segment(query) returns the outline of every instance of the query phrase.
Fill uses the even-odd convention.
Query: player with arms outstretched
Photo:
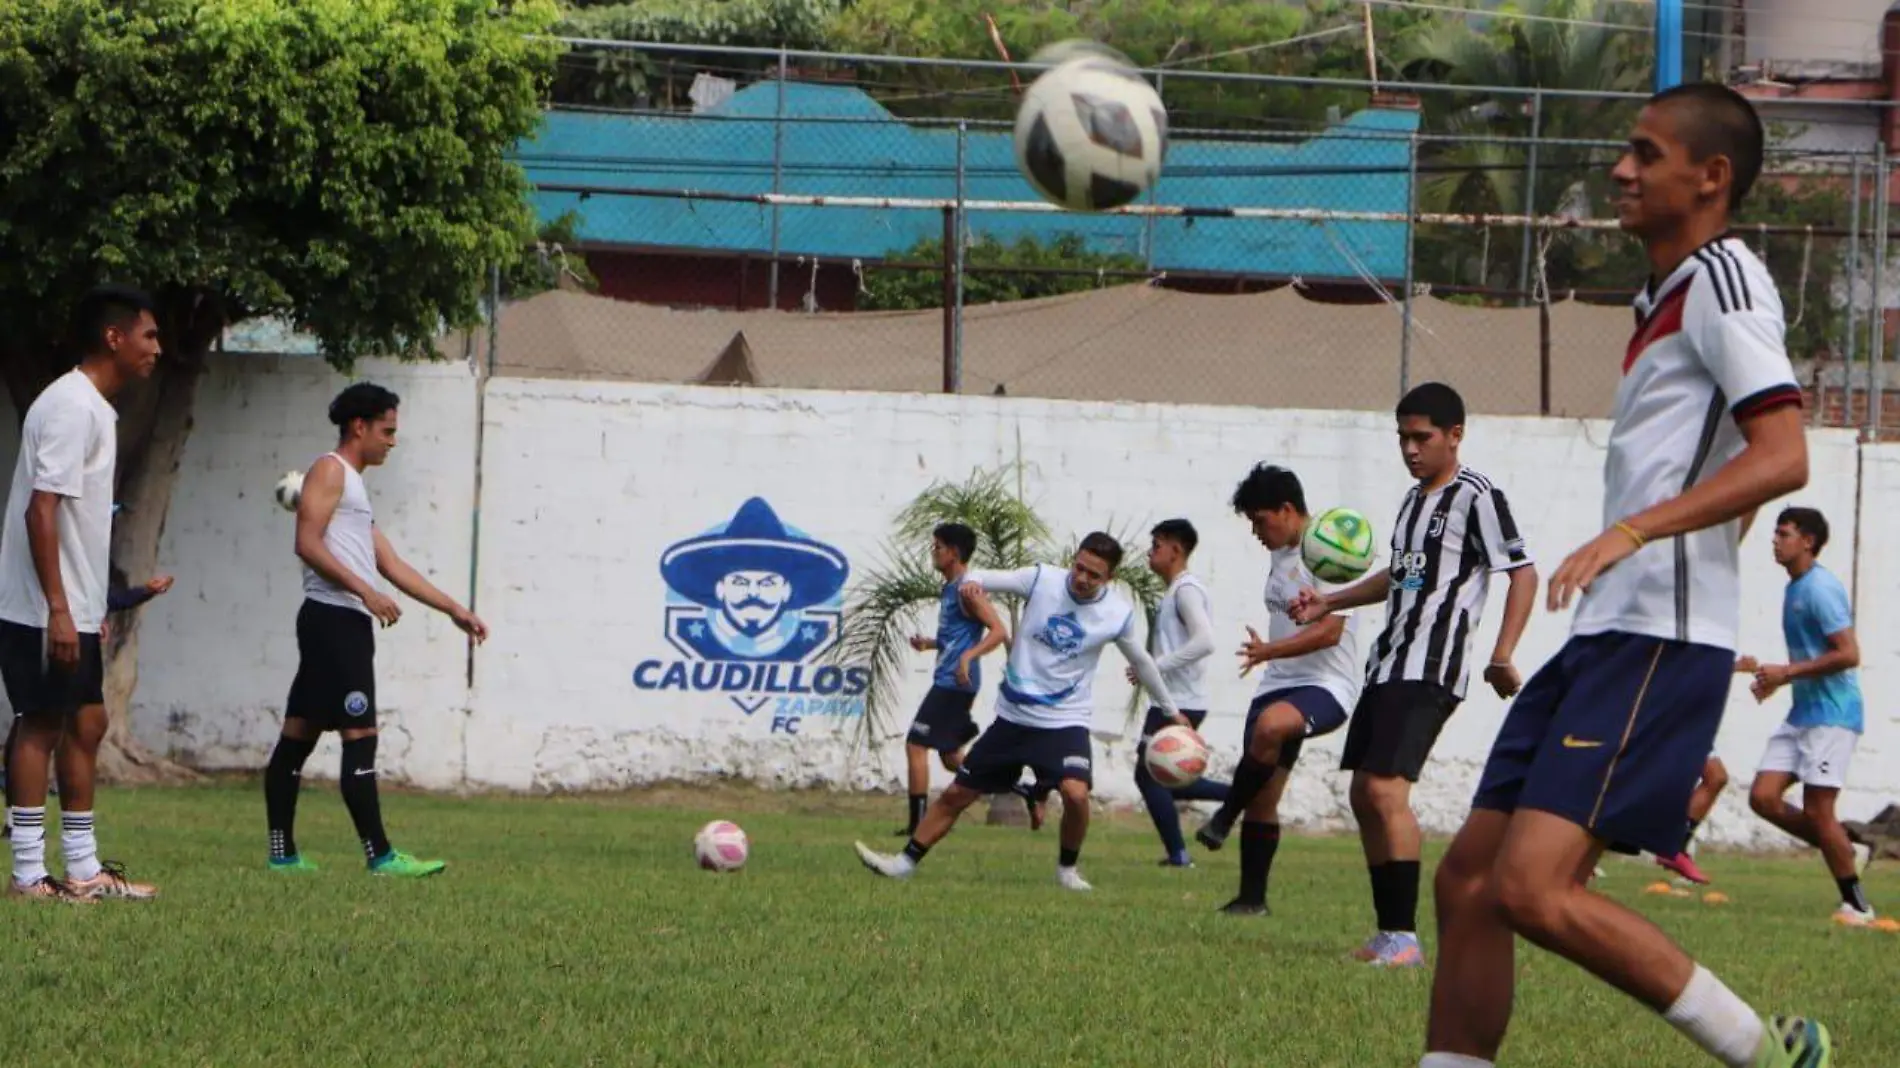
[[[289,692],[281,734],[264,774],[271,871],[313,873],[317,866],[299,853],[293,835],[301,771],[323,731],[338,730],[342,741],[340,789],[374,875],[420,878],[442,871],[445,862],[420,860],[392,848],[383,829],[376,778],[375,623],[391,627],[401,616],[400,606],[375,585],[378,574],[407,595],[449,616],[456,626],[480,643],[488,635],[484,623],[405,562],[376,525],[362,471],[385,462],[396,444],[399,400],[393,392],[370,383],[355,383],[337,394],[328,413],[340,436],[336,450],[317,459],[305,475],[297,510],[294,547],[302,563],[305,597],[296,619],[299,665]]]
[[[1011,571],[967,571],[960,591],[968,604],[983,601],[985,593],[1006,593],[1024,599],[1021,619],[998,696],[995,719],[969,750],[953,784],[930,805],[917,831],[898,856],[880,854],[856,842],[857,855],[868,869],[891,878],[909,878],[929,850],[951,831],[962,812],[984,795],[1010,791],[1027,766],[1039,782],[1055,782],[1063,800],[1057,880],[1066,890],[1091,890],[1076,866],[1088,829],[1092,766],[1093,682],[1103,648],[1113,642],[1136,670],[1143,687],[1172,722],[1187,724],[1137,636],[1134,605],[1110,585],[1124,552],[1110,534],[1095,532],[1083,539],[1068,570],[1044,564]]]
[[[1436,872],[1439,947],[1423,1068],[1488,1068],[1496,1059],[1510,1021],[1516,982],[1514,934],[1564,957],[1658,1013],[1711,1057],[1729,1068],[1828,1068],[1832,1042],[1822,1026],[1803,1018],[1761,1017],[1655,925],[1585,885],[1597,859],[1613,843],[1669,854],[1680,846],[1683,814],[1717,732],[1728,695],[1740,617],[1739,536],[1743,516],[1807,483],[1808,461],[1798,387],[1783,343],[1785,324],[1774,281],[1745,243],[1728,235],[1730,219],[1760,172],[1765,132],[1748,100],[1720,84],[1690,84],[1657,93],[1642,110],[1614,172],[1621,225],[1643,241],[1653,272],[1636,301],[1638,325],[1623,357],[1605,468],[1605,530],[1565,559],[1549,582],[1548,607],[1562,611],[1582,592],[1568,643],[1525,685],[1500,728],[1468,818]]]

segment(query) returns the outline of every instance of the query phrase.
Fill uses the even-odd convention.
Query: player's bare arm
[[[1296,623],[1308,624],[1328,614],[1381,603],[1388,598],[1390,587],[1390,571],[1382,569],[1358,582],[1329,594],[1323,594],[1312,588],[1303,589],[1289,608],[1289,615]]]
[[[342,496],[345,480],[340,462],[322,460],[313,465],[306,475],[297,510],[294,545],[296,554],[304,563],[330,583],[359,597],[368,611],[386,626],[394,624],[400,617],[400,607],[338,561],[325,543],[324,536]]]
[[[1742,516],[1808,484],[1809,467],[1803,419],[1799,406],[1782,405],[1744,417],[1737,424],[1746,444],[1741,452],[1707,479],[1675,497],[1622,520],[1570,555],[1550,580],[1548,606],[1553,611],[1568,609],[1577,592],[1587,590],[1597,576],[1648,542],[1714,526]]]
[[[1849,627],[1827,636],[1828,649],[1820,655],[1810,659],[1787,664],[1758,665],[1753,672],[1755,680],[1750,690],[1759,702],[1765,700],[1781,687],[1794,680],[1824,677],[1856,668],[1860,663],[1860,651],[1854,628]]]
[[[1278,641],[1263,641],[1252,626],[1246,628],[1249,638],[1242,645],[1238,653],[1242,661],[1241,676],[1245,676],[1257,665],[1276,659],[1292,659],[1337,646],[1345,633],[1346,617],[1337,613],[1325,617],[1296,633]]]
[[[968,687],[970,666],[1005,643],[1007,633],[993,603],[983,596],[970,609],[970,613],[986,628],[983,637],[960,658],[956,671],[958,683]],[[937,644],[932,639],[931,643],[933,647]]]
[[[405,595],[450,617],[459,628],[479,642],[485,640],[487,633],[486,625],[464,606],[432,584],[420,573],[399,556],[380,528],[372,527],[377,567],[380,574]]]
[[[1510,698],[1522,688],[1522,678],[1514,664],[1514,653],[1534,608],[1539,577],[1534,565],[1528,564],[1508,571],[1508,587],[1499,635],[1489,662],[1482,677],[1501,698]]]
[[[26,527],[31,559],[48,607],[47,638],[49,659],[69,670],[77,664],[79,655],[79,638],[64,588],[60,562],[57,507],[61,498],[59,494],[37,490],[32,493],[27,506]]]

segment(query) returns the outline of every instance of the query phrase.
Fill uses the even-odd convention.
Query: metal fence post
[[[1413,312],[1413,289],[1415,266],[1415,243],[1418,209],[1417,179],[1419,142],[1416,130],[1409,140],[1410,148],[1408,163],[1408,217],[1406,223],[1406,242],[1400,364],[1400,396],[1409,389]]]
[[[772,192],[782,193],[784,131],[785,127],[785,91],[788,72],[788,53],[782,47],[779,52],[776,83],[776,105],[774,125],[773,179]],[[774,203],[771,208],[770,262],[768,293],[768,307],[774,310],[778,308],[781,207]]]
[[[1523,215],[1534,216],[1539,157],[1538,153],[1541,127],[1542,93],[1536,91],[1532,97],[1533,109],[1532,124],[1528,152],[1526,182],[1523,200]],[[1517,285],[1518,293],[1518,306],[1523,307],[1528,300],[1530,263],[1532,247],[1532,228],[1526,225],[1522,231],[1520,266]],[[1480,279],[1480,284],[1489,285],[1488,280]]]
[[[1154,269],[1154,240],[1156,216],[1151,214],[1144,218],[1143,240],[1145,269],[1152,273]],[[1159,178],[1148,189],[1148,202],[1150,206],[1158,205],[1158,192]],[[1165,82],[1165,73],[1157,72],[1155,82],[1156,95],[1165,101],[1163,94]]]
[[[957,131],[956,176],[954,223],[954,255],[950,261],[955,279],[951,368],[948,392],[957,393],[961,391],[965,254],[965,234],[967,227],[967,217],[962,208],[965,197],[967,131],[967,122],[959,120]]]
[[[1861,246],[1863,163],[1861,155],[1857,153],[1851,160],[1850,239],[1847,260],[1848,295],[1842,365],[1843,424],[1850,426],[1854,424],[1854,395],[1853,374],[1858,338],[1858,292],[1861,280],[1860,250]],[[1816,424],[1821,422],[1821,406],[1817,405]]]
[[[953,393],[957,392],[955,378],[956,313],[955,258],[957,213],[954,207],[946,206],[942,209],[942,300],[943,304],[942,371],[942,392]]]
[[[1877,442],[1881,439],[1884,394],[1885,330],[1886,315],[1882,292],[1882,284],[1888,251],[1887,233],[1889,224],[1890,169],[1884,141],[1877,144],[1875,204],[1874,273],[1873,307],[1871,315],[1872,335],[1869,352],[1869,418],[1870,440]]]

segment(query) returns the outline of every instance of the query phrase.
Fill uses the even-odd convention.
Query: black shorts
[[[977,693],[933,685],[920,705],[907,735],[907,743],[946,753],[958,751],[980,733],[971,713]]]
[[[103,704],[103,665],[99,634],[79,634],[79,661],[71,672],[54,666],[47,657],[45,629],[0,620],[0,675],[13,711],[20,717],[69,716],[85,707]]]
[[[1498,732],[1472,807],[1507,812],[1528,808],[1552,813],[1579,825],[1618,852],[1674,855],[1683,840],[1689,802],[1711,751],[1726,706],[1735,659],[1732,650],[1625,633],[1609,633],[1574,637],[1524,685]]]
[[[1033,771],[1036,784],[1053,784],[1065,779],[1075,779],[1092,786],[1092,744],[1087,726],[1044,728],[1026,726],[998,718],[991,723],[968,752],[954,782],[983,794],[1007,792],[1015,787],[1025,766]]]
[[[1301,686],[1260,694],[1251,701],[1243,728],[1243,749],[1250,748],[1257,721],[1266,708],[1279,703],[1289,704],[1301,713],[1306,725],[1304,735],[1283,741],[1276,766],[1290,772],[1296,765],[1307,737],[1316,737],[1331,733],[1347,723],[1347,714],[1333,695],[1321,687]]]
[[[375,646],[373,618],[360,610],[305,600],[295,621],[300,663],[285,706],[285,717],[301,719],[319,731],[370,728],[376,727],[374,658]]]
[[[1416,784],[1439,733],[1460,702],[1448,689],[1437,684],[1408,679],[1368,685],[1353,711],[1343,751],[1341,769],[1377,775],[1402,777]]]

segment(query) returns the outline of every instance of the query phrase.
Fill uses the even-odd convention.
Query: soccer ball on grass
[[[725,820],[715,820],[703,826],[694,837],[694,852],[699,868],[720,872],[732,872],[741,869],[745,864],[749,855],[749,840],[744,831],[735,823]]]

